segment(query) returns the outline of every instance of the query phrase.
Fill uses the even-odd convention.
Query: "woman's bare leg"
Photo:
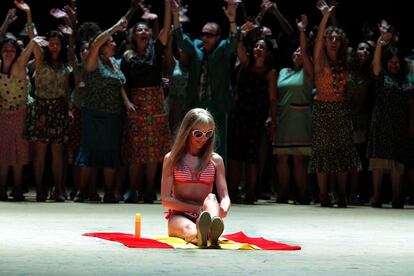
[[[34,145],[35,148],[33,164],[36,189],[36,200],[39,201],[45,201],[47,196],[47,192],[42,182],[43,175],[45,167],[45,161],[47,148],[47,144],[46,144],[39,142],[35,142]]]
[[[174,215],[169,219],[168,224],[168,235],[172,237],[177,237],[183,239],[188,242],[195,243],[197,243],[197,232],[196,223],[195,223],[189,219],[183,216],[178,215]]]

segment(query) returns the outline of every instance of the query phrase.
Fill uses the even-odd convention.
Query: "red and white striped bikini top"
[[[174,178],[175,182],[180,183],[197,183],[209,185],[213,185],[213,184],[215,180],[215,167],[212,161],[210,160],[205,169],[199,173],[195,174],[192,173],[190,167],[186,164],[184,162],[182,167],[176,167],[174,170]]]

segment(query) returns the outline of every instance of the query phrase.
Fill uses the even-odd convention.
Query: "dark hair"
[[[79,39],[81,42],[84,41],[89,42],[91,37],[95,37],[97,33],[101,33],[101,29],[99,25],[95,22],[89,21],[88,21],[81,23],[78,29],[78,33]]]
[[[253,65],[254,63],[254,59],[253,50],[256,43],[262,40],[265,42],[267,50],[267,55],[264,62],[265,62],[265,65],[271,68],[275,68],[276,64],[274,56],[273,47],[273,45],[270,39],[264,36],[262,36],[257,38],[252,42],[252,46],[249,49],[249,54],[250,64]]]
[[[337,57],[338,61],[342,61],[344,63],[342,64],[347,64],[348,48],[348,41],[347,37],[345,33],[342,29],[335,26],[330,26],[325,30],[324,35],[324,37],[327,38],[331,33],[335,32],[339,34],[341,38],[341,42],[340,47],[338,50]]]
[[[14,60],[13,58],[12,65],[13,65],[20,55],[22,51],[22,49],[20,45],[18,43],[16,39],[9,37],[3,40],[0,46],[0,51],[2,51],[4,45],[6,44],[10,44],[15,47],[16,51],[16,54]],[[4,65],[3,61],[1,65],[1,70],[0,72],[3,72],[3,63]],[[7,73],[9,75],[12,67],[11,65]],[[2,61],[2,58],[0,54],[0,58]]]
[[[61,49],[58,56],[58,60],[63,63],[68,63],[67,48],[67,46],[65,38],[62,34],[61,32],[53,30],[46,34],[46,39],[49,40],[52,38],[57,38],[60,40],[61,44]],[[52,57],[47,47],[44,53],[44,58],[47,64],[51,66],[52,66]]]
[[[350,60],[350,64],[349,66],[351,71],[356,72],[358,72],[364,76],[369,76],[371,73],[371,68],[373,56],[374,49],[370,43],[366,40],[362,40],[357,43],[356,48],[353,48],[352,51]],[[369,55],[368,59],[362,66],[360,65],[357,53],[358,48],[361,43],[364,43],[368,45],[369,49]]]
[[[395,56],[399,59],[400,65],[400,69],[397,75],[395,75],[399,78],[405,78],[407,73],[408,68],[407,63],[404,56],[400,50],[397,47],[393,46],[389,46],[385,51],[382,57],[382,64],[383,70],[387,71],[389,74],[387,67],[387,65],[390,59]]]
[[[136,28],[140,25],[144,25],[149,28],[151,33],[152,31],[148,23],[144,22],[138,22],[131,28],[130,29],[130,33],[128,37],[129,39],[130,45],[129,45],[135,52],[136,50],[136,42],[137,44],[135,37],[135,32]],[[150,36],[150,41],[152,38],[152,36]]]

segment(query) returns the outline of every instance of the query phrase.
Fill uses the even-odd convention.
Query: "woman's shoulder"
[[[170,161],[171,159],[171,152],[167,152],[169,153],[165,154],[164,159],[164,163],[166,161]]]
[[[163,173],[167,172],[168,171],[172,172],[173,168],[172,167],[172,159],[171,152],[167,152],[169,153],[165,154],[163,162]]]
[[[219,165],[224,164],[223,158],[217,153],[213,152],[211,157],[211,161],[214,165],[216,167]]]

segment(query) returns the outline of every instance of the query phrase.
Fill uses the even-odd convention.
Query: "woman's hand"
[[[317,8],[320,10],[323,15],[323,16],[330,15],[330,13],[334,10],[335,6],[334,5],[330,6],[323,0],[319,0],[317,4]]]
[[[137,106],[132,103],[129,100],[125,102],[125,106],[128,112],[136,112],[137,110]]]
[[[31,11],[30,7],[25,1],[21,0],[14,0],[14,3],[16,7],[25,12],[26,12],[26,13]]]
[[[40,47],[46,47],[50,44],[49,43],[46,39],[46,38],[41,36],[37,36],[33,38],[34,43],[35,43]]]
[[[306,28],[308,24],[308,19],[306,15],[304,14],[302,14],[300,20],[300,22],[297,18],[296,21],[297,27],[300,32],[305,32],[306,30]]]

